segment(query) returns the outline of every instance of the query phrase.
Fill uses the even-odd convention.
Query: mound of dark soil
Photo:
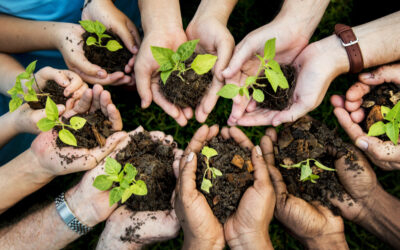
[[[54,81],[52,80],[48,80],[45,87],[43,88],[39,94],[44,93],[50,94],[50,98],[57,104],[61,104],[65,105],[68,98],[64,96],[64,88],[59,85]],[[28,102],[30,108],[37,110],[38,109],[44,109],[46,104],[47,96],[41,96],[41,95],[37,97],[39,101],[35,102]]]

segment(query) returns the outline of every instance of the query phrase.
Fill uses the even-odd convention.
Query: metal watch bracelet
[[[93,229],[93,228],[86,225],[82,223],[77,219],[68,206],[65,199],[65,194],[64,192],[57,196],[55,200],[55,204],[57,212],[66,225],[72,230],[80,235],[83,235],[87,233]]]

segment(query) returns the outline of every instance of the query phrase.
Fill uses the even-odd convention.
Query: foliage
[[[26,67],[25,72],[22,73],[17,76],[15,85],[11,89],[6,92],[11,95],[11,99],[9,103],[9,108],[10,112],[12,112],[16,110],[19,106],[21,106],[24,100],[28,102],[33,101],[38,101],[37,95],[36,91],[32,87],[34,83],[37,84],[34,77],[33,73],[36,67],[37,60],[36,60],[32,62]],[[27,92],[25,92],[22,86],[21,80],[26,80],[24,84],[27,90]]]
[[[96,21],[87,20],[83,20],[78,22],[81,24],[81,25],[86,31],[90,33],[94,33],[97,35],[97,39],[93,36],[89,36],[86,41],[87,46],[91,46],[93,45],[99,47],[104,47],[108,49],[109,51],[114,52],[124,47],[117,41],[115,40],[108,40],[107,44],[105,45],[102,44],[102,39],[105,38],[111,38],[111,36],[103,33],[106,31],[106,27],[100,22],[96,20]]]
[[[315,179],[316,180],[320,178],[318,175],[312,173],[312,170],[310,165],[310,161],[314,161],[315,166],[323,170],[330,171],[335,171],[337,170],[327,167],[315,159],[308,159],[292,165],[288,165],[280,164],[281,167],[288,168],[288,169],[295,168],[301,168],[301,172],[300,181],[311,181],[312,183],[316,183]]]
[[[210,159],[215,156],[219,154],[218,153],[215,149],[205,146],[204,146],[201,152],[205,157],[206,166],[207,168],[204,173],[203,176],[202,184],[201,185],[201,189],[209,194],[209,190],[212,186],[211,177],[209,177],[209,179],[206,178],[206,175],[212,176],[212,178],[217,178],[217,176],[222,176],[222,172],[218,169],[213,167],[210,167],[209,162]]]
[[[159,47],[155,46],[151,46],[151,51],[154,58],[160,66],[159,71],[161,72],[160,77],[164,84],[166,84],[167,80],[173,71],[178,71],[178,77],[180,77],[182,81],[185,81],[182,76],[183,73],[190,69],[194,70],[198,75],[202,75],[210,71],[213,67],[218,57],[210,54],[202,54],[196,56],[191,64],[190,68],[186,68],[185,61],[191,57],[194,52],[196,47],[199,40],[191,40],[180,45],[176,52],[168,48]]]
[[[110,206],[120,201],[120,199],[122,204],[134,194],[143,196],[147,194],[147,188],[146,183],[142,180],[135,180],[138,172],[136,168],[130,163],[126,163],[123,169],[120,163],[111,157],[107,157],[106,160],[105,169],[106,175],[100,175],[96,177],[93,183],[93,186],[102,191],[108,190],[112,187],[114,182],[120,185],[117,187],[113,187],[110,192],[109,198],[109,202]]]
[[[242,96],[244,95],[250,100],[249,87],[253,89],[252,98],[257,102],[263,102],[265,98],[264,94],[262,90],[255,88],[258,87],[264,87],[267,85],[263,84],[257,83],[258,80],[264,79],[268,79],[271,86],[275,93],[276,93],[278,87],[285,89],[289,88],[288,82],[282,71],[278,62],[274,60],[275,54],[275,45],[276,37],[267,41],[264,46],[264,58],[257,54],[256,56],[260,61],[260,65],[258,71],[256,75],[247,77],[245,85],[240,87],[235,84],[227,84],[217,93],[218,95],[228,99],[232,99],[239,94]],[[262,70],[265,76],[259,76]]]
[[[391,141],[396,145],[397,145],[399,136],[400,118],[400,102],[399,102],[391,109],[385,106],[381,106],[381,111],[382,115],[387,122],[388,120],[388,123],[384,123],[383,121],[379,121],[373,124],[370,128],[368,132],[368,136],[379,136],[385,134],[386,134]]]
[[[77,146],[77,141],[75,137],[69,130],[65,129],[65,127],[69,127],[75,130],[77,130],[81,128],[85,125],[86,121],[84,118],[78,117],[71,117],[69,125],[64,123],[59,119],[59,115],[57,105],[52,101],[50,97],[47,97],[45,109],[46,117],[37,122],[37,126],[40,130],[45,132],[50,130],[56,126],[60,126],[63,128],[59,131],[58,136],[61,141],[68,145]]]

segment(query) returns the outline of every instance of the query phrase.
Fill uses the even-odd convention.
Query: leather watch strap
[[[350,65],[350,69],[349,72],[353,73],[357,73],[361,71],[362,70],[364,66],[363,59],[360,47],[358,43],[358,40],[353,31],[351,27],[343,24],[336,24],[335,27],[335,34],[341,39],[343,47],[345,48],[348,55]]]

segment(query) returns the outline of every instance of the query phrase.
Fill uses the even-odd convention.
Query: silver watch
[[[68,227],[75,232],[81,235],[83,235],[87,233],[93,229],[93,228],[86,225],[82,223],[77,219],[68,206],[65,199],[65,193],[63,192],[58,196],[56,197],[55,202],[56,209],[61,218]]]

